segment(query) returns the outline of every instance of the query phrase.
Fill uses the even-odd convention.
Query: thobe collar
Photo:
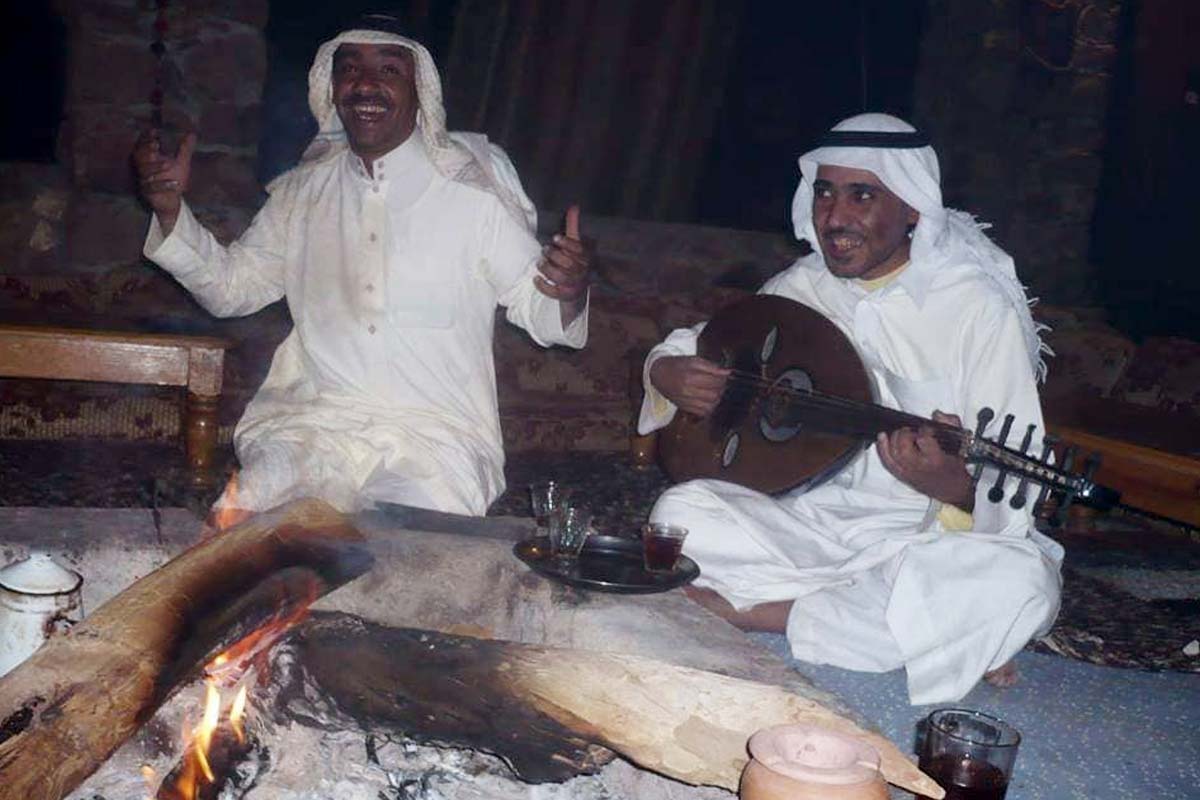
[[[906,265],[885,277],[895,276],[893,280],[876,287],[863,286],[866,282],[853,279],[839,279],[831,273],[818,253],[814,253],[813,257],[804,258],[800,261],[808,268],[828,275],[848,286],[853,286],[867,293],[875,289],[886,289],[894,284],[904,290],[918,308],[922,308],[937,271],[936,265],[927,260],[915,261],[910,260]]]
[[[351,158],[352,168],[355,174],[366,180],[380,182],[408,178],[432,172],[433,166],[421,136],[411,134],[405,141],[392,150],[372,162],[372,167],[369,172],[361,158],[353,153]]]
[[[414,204],[426,190],[435,176],[436,168],[430,158],[422,137],[418,135],[410,135],[407,140],[372,163],[373,176],[369,174],[361,158],[352,154],[350,160],[352,173],[363,181],[363,185],[374,187],[375,191],[384,190],[389,206],[396,210],[405,210]]]
[[[936,270],[929,268],[928,262],[916,263],[910,260],[893,272],[873,281],[856,280],[855,282],[868,292],[885,289],[893,285],[900,287],[906,292],[918,308],[922,307],[927,296]]]

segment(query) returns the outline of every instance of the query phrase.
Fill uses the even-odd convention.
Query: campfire
[[[317,587],[314,581],[309,597],[292,608],[281,607],[277,616],[215,657],[204,669],[204,702],[199,721],[194,726],[186,715],[181,740],[184,746],[182,759],[161,783],[154,795],[155,800],[200,800],[217,796],[234,769],[260,745],[247,734],[245,723],[250,685],[266,685],[269,679],[271,651],[293,626],[305,618],[312,603],[317,597]],[[152,767],[143,764],[142,773],[148,784],[154,782],[157,774]]]
[[[527,798],[534,782],[544,798],[665,797],[728,798],[746,760],[745,741],[759,727],[793,721],[823,724],[864,739],[881,751],[884,773],[894,782],[936,797],[939,793],[891,743],[863,729],[789,670],[778,673],[783,683],[763,683],[632,655],[451,635],[445,628],[464,620],[488,626],[488,616],[464,616],[445,604],[481,597],[446,590],[453,581],[482,589],[485,609],[527,620],[527,614],[611,609],[613,619],[634,620],[620,649],[678,654],[706,623],[691,617],[677,631],[661,629],[663,608],[692,609],[683,598],[659,596],[641,606],[619,597],[567,594],[520,567],[506,542],[429,533],[394,537],[394,528],[368,535],[323,504],[305,501],[254,517],[192,547],[104,603],[68,634],[52,640],[0,682],[0,798],[95,800],[247,800]],[[723,626],[701,657],[721,661]],[[568,624],[577,640],[589,627],[582,616]],[[735,674],[749,663],[734,652],[728,658]],[[310,611],[313,601],[362,575]],[[440,626],[440,631],[402,627],[413,622]],[[601,624],[603,641],[612,645],[614,629]]]

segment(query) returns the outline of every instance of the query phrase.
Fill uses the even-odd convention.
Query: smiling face
[[[339,46],[334,55],[332,79],[332,97],[352,151],[368,163],[386,154],[407,140],[414,129],[418,102],[415,84],[415,62],[411,50],[399,45],[345,44]]]
[[[918,221],[920,215],[884,186],[874,173],[864,170],[826,165],[820,165],[814,182],[813,219],[828,270],[839,277],[871,280],[887,274],[904,265],[908,261],[910,242],[907,233]]]

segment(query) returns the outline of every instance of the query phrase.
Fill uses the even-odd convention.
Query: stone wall
[[[267,0],[56,0],[54,7],[67,28],[66,91],[55,164],[0,163],[0,316],[4,321],[142,330],[215,333],[251,341],[258,331],[286,330],[286,311],[277,306],[245,320],[213,321],[172,279],[139,256],[149,214],[137,199],[129,155],[139,131],[150,123],[158,103],[169,141],[176,142],[184,131],[197,131],[199,139],[189,197],[199,216],[220,238],[229,240],[242,231],[263,198],[256,179],[259,110],[266,69]],[[114,421],[80,419],[80,408],[90,403],[112,409],[112,387],[81,385],[53,388],[50,384],[4,381],[0,387],[7,436],[39,430],[111,433]],[[174,411],[174,399],[151,387],[123,387],[118,391],[129,412],[117,415],[155,436],[178,422],[159,418]],[[232,385],[257,383],[260,353],[253,349],[232,357],[227,376]],[[161,58],[152,45],[161,40]]]
[[[1020,274],[1033,292],[1057,303],[1096,304],[1096,268],[1088,259],[1090,231],[1100,177],[1118,29],[1124,0],[929,0],[916,88],[916,117],[934,137],[942,163],[944,192],[950,204],[970,210],[995,225],[994,236],[1015,256]]]
[[[67,88],[56,165],[0,164],[0,267],[11,292],[14,280],[37,286],[73,278],[119,284],[155,284],[172,305],[186,305],[165,276],[139,258],[148,216],[136,197],[129,155],[139,131],[150,123],[154,101],[160,98],[169,139],[176,142],[183,131],[196,130],[201,138],[193,166],[193,190],[188,193],[200,217],[223,238],[231,238],[243,229],[263,196],[255,178],[259,110],[267,60],[262,30],[266,23],[268,0],[192,0],[172,3],[165,0],[57,0],[55,7],[67,26]],[[151,47],[158,36],[166,43],[161,62]]]

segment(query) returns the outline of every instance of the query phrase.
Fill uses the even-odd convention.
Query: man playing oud
[[[942,451],[931,427],[887,432],[834,477],[815,488],[771,496],[727,482],[697,479],[666,490],[651,511],[651,520],[689,528],[684,550],[702,568],[693,597],[744,629],[785,632],[795,658],[867,672],[906,668],[910,700],[915,704],[957,700],[984,676],[1003,686],[1016,680],[1009,659],[1053,622],[1059,607],[1061,547],[1035,530],[1030,509],[985,500],[961,457]],[[956,426],[986,406],[1015,415],[1017,430],[1043,423],[1036,388],[1042,346],[1011,259],[985,236],[969,214],[942,207],[937,156],[911,125],[885,114],[864,114],[841,122],[799,160],[802,177],[792,206],[796,237],[815,243],[815,251],[768,281],[760,291],[802,302],[829,318],[854,345],[875,385],[880,404]],[[674,331],[649,354],[644,371],[646,395],[638,426],[643,434],[667,425],[679,410],[706,418],[721,399],[730,371],[694,354],[701,326]]]
[[[195,137],[186,138],[177,157],[164,154],[154,133],[143,137],[133,154],[142,193],[155,212],[144,254],[166,269],[215,316],[246,315],[286,296],[295,327],[277,350],[265,381],[237,425],[234,442],[241,469],[237,494],[226,492],[215,510],[258,511],[300,496],[317,496],[346,511],[385,501],[479,516],[505,486],[491,337],[497,303],[540,344],[586,344],[589,261],[579,239],[577,208],[568,211],[566,231],[543,251],[534,237],[534,210],[505,154],[480,135],[447,133],[438,73],[426,48],[399,33],[394,18],[373,15],[319,47],[309,75],[309,104],[320,130],[298,165],[271,183],[267,202],[239,241],[225,248],[197,222],[184,201]]]

